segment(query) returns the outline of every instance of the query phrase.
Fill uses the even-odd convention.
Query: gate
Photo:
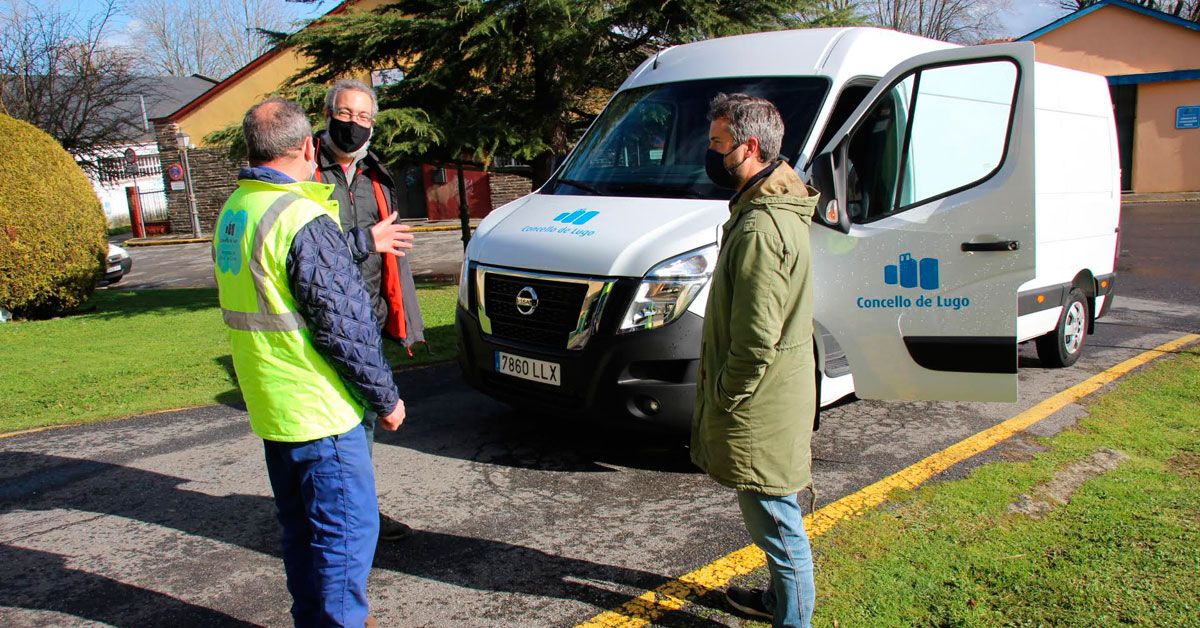
[[[169,223],[170,219],[167,204],[166,194],[160,180],[156,189],[142,189],[139,185],[140,204],[143,222],[148,226],[154,223]]]

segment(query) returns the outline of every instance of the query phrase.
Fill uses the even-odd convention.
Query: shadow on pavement
[[[410,421],[397,432],[376,431],[376,442],[385,445],[397,445],[432,455],[488,464],[531,470],[570,472],[614,472],[613,466],[672,473],[700,473],[689,459],[687,433],[660,433],[623,429],[618,426],[584,422],[570,416],[527,415],[462,386],[457,365],[450,363],[398,373],[396,378]]]
[[[215,610],[187,603],[166,595],[117,581],[106,577],[67,567],[65,557],[51,553],[0,544],[0,580],[5,583],[0,589],[0,607],[5,607],[52,611],[117,627],[148,626],[143,614],[133,611],[142,611],[154,617],[152,624],[164,626],[255,626]]]
[[[237,546],[270,556],[280,556],[273,499],[255,495],[213,496],[179,487],[190,480],[110,463],[24,452],[1,452],[0,471],[27,470],[10,476],[0,487],[0,515],[15,511],[70,510],[126,518]],[[495,541],[421,530],[408,541],[379,548],[375,567],[473,589],[554,597],[593,604],[601,611],[622,604],[628,597],[588,581],[610,583],[639,590],[656,587],[667,580],[661,575],[553,555],[537,549]],[[102,576],[65,567],[65,557],[39,551],[0,545],[0,606],[48,610],[119,625],[145,624],[148,616],[157,625],[243,625],[230,616]],[[688,625],[710,625],[705,619],[689,618]]]

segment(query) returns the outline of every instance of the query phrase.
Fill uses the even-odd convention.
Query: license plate
[[[497,351],[495,355],[496,365],[496,372],[532,381],[556,386],[560,386],[560,364],[533,359]]]
[[[109,266],[106,272],[116,272],[120,270],[121,266],[119,264],[115,265]]]

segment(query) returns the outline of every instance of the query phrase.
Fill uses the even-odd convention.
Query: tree
[[[1133,3],[1147,8],[1164,12],[1195,22],[1200,22],[1200,0],[1128,0]],[[1074,11],[1086,8],[1095,4],[1099,0],[1060,0],[1059,6],[1066,10]]]
[[[128,104],[140,88],[132,70],[133,57],[127,50],[105,45],[115,8],[115,0],[109,0],[95,17],[85,21],[53,4],[44,7],[25,0],[8,2],[9,13],[0,19],[0,102],[8,115],[29,122],[51,135],[86,168],[91,167],[97,154],[106,148],[123,143],[136,129],[138,117],[129,115]]]
[[[446,160],[469,158],[488,163],[497,154],[531,162],[535,186],[549,177],[555,155],[563,155],[629,72],[655,51],[674,44],[722,35],[829,23],[845,17],[820,14],[816,0],[609,0],[592,3],[584,0],[464,0],[452,3],[429,0],[398,0],[373,12],[349,13],[328,18],[286,39],[314,61],[295,81],[326,82],[343,75],[370,70],[403,69],[403,81],[380,88],[381,109],[403,108],[425,114],[441,139],[422,153],[407,156]]]
[[[975,44],[994,36],[999,32],[999,12],[1007,6],[1007,0],[862,0],[858,3],[858,11],[870,24],[944,41],[967,44]]]
[[[290,15],[282,0],[131,0],[131,14],[137,17],[131,25],[132,34],[143,44],[142,64],[153,73],[181,76],[197,74],[220,79],[249,63],[268,50],[272,43],[267,33],[286,30],[290,23]]]

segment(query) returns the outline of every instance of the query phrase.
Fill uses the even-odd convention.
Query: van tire
[[[1054,330],[1036,339],[1038,357],[1045,366],[1053,368],[1061,368],[1073,365],[1078,359],[1082,352],[1088,327],[1089,316],[1087,299],[1079,288],[1071,288],[1066,299],[1058,322]]]

